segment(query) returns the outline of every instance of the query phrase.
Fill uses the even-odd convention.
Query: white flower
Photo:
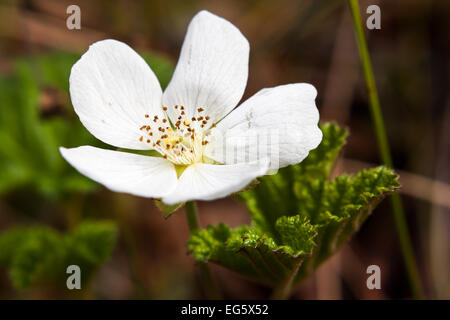
[[[222,134],[229,138],[240,137],[269,130],[277,135],[270,144],[277,140],[278,167],[301,162],[321,141],[322,134],[317,125],[319,116],[315,103],[316,91],[312,85],[302,83],[285,85],[260,91],[232,112],[244,93],[248,75],[249,43],[239,30],[229,22],[206,11],[201,11],[191,20],[173,77],[164,93],[155,75],[141,57],[126,44],[113,40],[105,40],[94,43],[73,67],[70,76],[70,94],[74,108],[84,126],[97,138],[115,147],[139,150],[157,150],[163,157],[156,157],[84,146],[72,149],[60,148],[63,157],[81,173],[115,191],[146,197],[159,198],[168,205],[191,200],[210,200],[224,197],[243,188],[255,178],[265,174],[269,167],[270,154],[263,157],[254,154],[254,149],[236,139],[227,139],[225,153],[216,152],[220,145],[215,138]],[[226,152],[236,147],[250,154],[251,161],[237,163],[228,159]]]

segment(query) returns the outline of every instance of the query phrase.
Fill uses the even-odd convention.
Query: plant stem
[[[382,113],[370,58],[364,34],[360,13],[360,9],[358,0],[349,0],[349,4],[354,26],[362,68],[368,92],[371,115],[377,138],[378,146],[382,161],[387,166],[393,168],[393,164]],[[404,260],[413,297],[420,300],[424,297],[417,267],[407,226],[401,199],[398,193],[394,193],[391,197],[391,202],[395,223]]]
[[[213,278],[209,266],[207,262],[198,262],[197,265],[200,277],[201,286],[202,286],[205,296],[211,299],[221,299],[221,294],[216,282]],[[191,235],[195,230],[199,229],[199,224],[197,211],[197,207],[195,201],[191,201],[186,203],[185,208],[187,222]]]
[[[189,229],[191,233],[196,230],[199,229],[199,224],[197,211],[197,207],[195,201],[190,201],[192,202],[187,202],[185,205],[186,216]]]

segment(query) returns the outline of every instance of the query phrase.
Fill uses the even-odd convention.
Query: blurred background
[[[146,1],[103,0],[99,1],[33,0],[2,0],[0,6],[0,233],[26,226],[46,226],[56,231],[59,236],[73,232],[82,221],[108,220],[117,226],[117,242],[111,249],[111,257],[102,261],[82,291],[72,292],[61,286],[35,283],[16,289],[7,268],[0,268],[0,299],[23,298],[182,299],[202,297],[192,258],[185,252],[188,232],[184,214],[181,210],[165,220],[151,200],[113,193],[81,176],[64,162],[56,149],[60,146],[73,147],[86,144],[104,146],[84,129],[72,109],[68,93],[68,79],[71,66],[92,42],[107,38],[114,38],[125,42],[144,55],[165,87],[175,65],[188,23],[197,10],[206,9],[229,20],[239,28],[250,42],[250,68],[246,99],[262,88],[293,82],[313,83],[319,91],[317,101],[322,121],[334,121],[350,129],[350,136],[334,174],[351,173],[380,163],[350,15],[346,1],[304,0],[213,1],[209,0],[179,1],[150,0]],[[428,298],[450,299],[450,98],[449,86],[450,38],[450,2],[443,0],[397,0],[389,1],[360,1],[364,23],[367,5],[378,4],[381,9],[381,30],[367,30],[368,41],[395,166],[400,176],[402,197],[424,288]],[[292,299],[402,299],[411,297],[389,202],[384,200],[353,239],[295,290]],[[250,222],[245,205],[236,200],[228,199],[199,203],[201,226],[223,221],[232,226]],[[271,292],[218,266],[211,266],[226,299],[267,298]],[[382,274],[382,290],[368,290],[366,268],[372,264],[380,265]],[[81,30],[67,30],[67,6],[77,4],[81,10]]]

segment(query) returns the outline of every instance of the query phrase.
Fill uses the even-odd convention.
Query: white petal
[[[172,163],[162,158],[139,155],[126,152],[122,152],[97,148],[89,146],[83,146],[71,149],[60,148],[60,152],[65,159],[82,174],[104,185],[112,191],[132,194],[137,196],[157,198],[164,196],[169,193],[175,188],[177,181],[176,171]]]
[[[162,201],[168,204],[174,204],[186,201],[195,200],[211,200],[221,198],[240,190],[247,185],[254,179],[259,176],[264,175],[267,171],[268,161],[259,161],[251,163],[243,163],[235,165],[218,165],[199,163],[187,167],[179,179],[176,189],[169,195],[163,197]]]
[[[206,11],[201,11],[190,22],[173,77],[164,93],[163,100],[163,105],[169,107],[169,117],[174,120],[178,116],[171,107],[175,105],[183,105],[188,118],[194,115],[197,108],[201,107],[205,109],[204,115],[211,116],[211,121],[217,121],[223,117],[235,107],[244,93],[248,75],[249,44],[247,40],[235,26],[226,20]]]
[[[318,126],[319,114],[315,104],[316,90],[312,85],[304,83],[290,84],[262,90],[250,98],[221,121],[213,132],[213,137],[207,149],[208,156],[221,163],[238,163],[242,161],[252,161],[262,158],[269,158],[271,162],[270,168],[275,169],[300,162],[308,155],[309,151],[317,147],[322,140],[322,133]]]
[[[163,114],[161,106],[162,92],[159,82],[153,72],[144,60],[132,49],[124,43],[114,40],[105,40],[94,43],[89,49],[72,68],[70,79],[70,93],[73,106],[81,121],[88,130],[99,139],[111,145],[118,147],[143,150],[150,149],[149,145],[139,141],[140,133],[139,129],[146,121],[145,114],[158,115],[162,120]]]

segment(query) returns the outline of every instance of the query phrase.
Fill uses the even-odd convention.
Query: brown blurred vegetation
[[[11,72],[12,61],[18,56],[25,57],[55,49],[84,52],[92,42],[106,38],[115,38],[126,42],[134,48],[160,52],[176,62],[188,22],[199,9],[207,9],[233,22],[249,40],[251,48],[249,81],[244,100],[262,88],[293,82],[308,82],[315,85],[319,93],[317,102],[323,122],[333,120],[350,128],[350,137],[335,173],[352,172],[379,162],[376,140],[369,113],[365,88],[361,73],[351,21],[345,1],[280,0],[238,1],[162,1],[107,1],[25,0],[0,2],[0,74]],[[442,0],[401,0],[387,1],[366,0],[360,2],[363,10],[370,4],[380,4],[382,16],[382,30],[367,31],[374,69],[396,169],[400,170],[404,204],[427,297],[450,298],[450,190],[449,184],[450,174],[450,99],[449,88],[450,38],[450,2]],[[103,189],[98,193],[86,197],[76,196],[72,200],[82,216],[114,218],[120,222],[121,237],[112,258],[98,272],[85,298],[149,298],[156,299],[201,297],[191,257],[186,254],[187,228],[183,212],[178,212],[165,221],[151,200],[115,194]],[[374,213],[354,239],[296,290],[293,299],[333,298],[384,299],[409,297],[409,290],[389,205],[386,201]],[[199,203],[201,225],[223,221],[233,226],[250,222],[245,207],[234,199]],[[39,216],[18,214],[7,204],[10,199],[0,203],[0,229],[31,223],[37,219],[41,223],[64,229],[67,223],[59,208],[45,203]],[[227,298],[267,298],[270,292],[241,278],[222,268],[213,266],[213,270]],[[0,274],[0,298],[65,298],[68,293],[49,289],[36,288],[17,293],[12,287],[6,274],[3,270]],[[377,263],[382,269],[382,290],[369,291],[366,287],[366,267]],[[77,3],[81,9],[82,30],[69,31],[66,27],[66,7]],[[43,106],[56,99],[68,99],[49,94],[43,96]]]

